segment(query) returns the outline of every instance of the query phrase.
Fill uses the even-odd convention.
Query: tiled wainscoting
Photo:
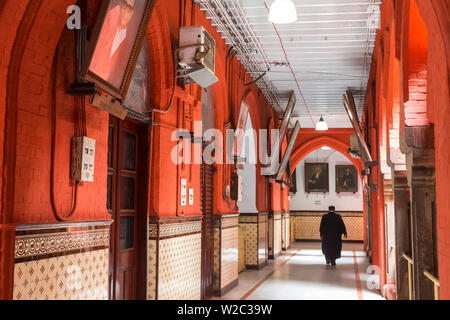
[[[269,216],[269,259],[275,259],[281,254],[282,248],[282,213],[270,213]]]
[[[72,223],[64,223],[48,225],[19,225],[16,232],[15,247],[15,258],[13,300],[107,300],[109,292],[109,265],[110,221],[100,222]]]
[[[320,240],[320,225],[322,216],[328,212],[311,211],[306,212],[291,212],[291,223],[294,223],[294,234],[295,240]],[[346,227],[348,235],[348,241],[364,241],[364,219],[363,212],[338,212],[342,217]]]
[[[247,269],[259,269],[266,265],[268,258],[268,228],[268,217],[267,213],[252,213],[250,214],[241,214],[239,217],[239,224],[245,228],[245,264]]]
[[[287,251],[290,247],[290,214],[288,213],[282,213],[282,218],[281,222],[282,226],[281,239],[282,251]]]
[[[183,218],[179,217],[177,218],[151,218],[149,224],[148,259],[147,296],[148,300],[201,300],[201,259],[202,225],[202,217],[189,217]]]
[[[214,294],[220,297],[238,285],[239,238],[239,215],[226,215],[222,216],[218,215],[214,217]]]
[[[246,269],[245,258],[245,226],[243,225],[239,225],[239,229],[238,246],[239,250],[238,255],[239,253],[238,264],[238,269],[239,273],[245,270]]]

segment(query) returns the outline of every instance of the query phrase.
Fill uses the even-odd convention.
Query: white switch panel
[[[187,180],[185,179],[181,179],[181,206],[186,206],[187,204]]]
[[[82,182],[93,182],[94,180],[95,151],[96,140],[86,137],[72,137],[72,179]]]

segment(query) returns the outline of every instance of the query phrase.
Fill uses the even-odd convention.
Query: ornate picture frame
[[[306,193],[311,193],[315,192],[320,193],[329,193],[329,163],[305,163],[305,189]]]
[[[336,165],[336,193],[343,193],[347,192],[352,193],[358,193],[358,173],[356,168],[352,165]]]
[[[154,5],[155,0],[103,0],[101,6],[95,27],[93,30],[81,72],[81,76],[85,79],[95,83],[97,87],[118,100],[125,100],[137,62]]]

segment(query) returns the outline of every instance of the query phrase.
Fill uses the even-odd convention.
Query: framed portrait
[[[329,167],[328,163],[305,163],[305,191],[308,193],[317,192],[321,193],[325,193],[329,192]]]
[[[103,0],[101,6],[95,27],[90,40],[85,60],[82,68],[81,75],[87,80],[95,83],[97,87],[114,97],[120,100],[125,100],[140,52],[153,8],[155,0]]]
[[[339,193],[347,192],[356,193],[358,192],[358,175],[357,171],[355,167],[351,165],[336,165],[336,192]]]

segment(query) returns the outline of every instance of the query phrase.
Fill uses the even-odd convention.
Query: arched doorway
[[[315,241],[320,240],[319,228],[322,215],[328,211],[329,206],[335,206],[338,213],[342,216],[347,227],[348,240],[363,243],[365,235],[364,214],[363,204],[364,198],[363,184],[357,169],[352,162],[342,153],[329,147],[325,146],[308,153],[297,162],[294,167],[297,181],[297,193],[291,195],[290,202],[291,214],[294,225],[294,239],[298,241]]]

